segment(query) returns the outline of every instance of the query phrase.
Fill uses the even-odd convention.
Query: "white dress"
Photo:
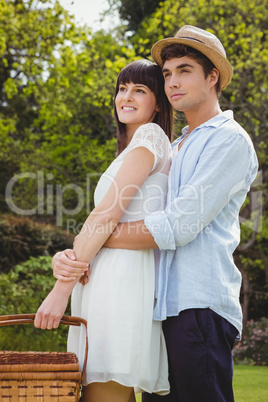
[[[91,262],[89,280],[88,284],[84,286],[78,283],[73,290],[71,303],[73,316],[79,316],[87,320],[89,347],[85,381],[84,386],[94,382],[102,382],[115,381],[123,385],[135,388],[135,392],[144,392],[164,394],[169,393],[167,353],[161,323],[152,320],[154,304],[155,270],[158,260],[158,251],[150,250],[129,250],[102,248]],[[138,128],[127,148],[114,160],[105,173],[101,176],[94,195],[96,205],[102,200],[128,152],[140,146],[145,147],[154,154],[154,165],[152,171],[121,218],[121,222],[137,221],[143,219],[146,213],[155,213],[164,208],[167,190],[168,173],[171,159],[171,150],[168,138],[160,127],[154,123],[148,123]],[[68,350],[76,353],[82,367],[84,358],[85,344],[85,336],[83,327],[70,327],[68,339]]]

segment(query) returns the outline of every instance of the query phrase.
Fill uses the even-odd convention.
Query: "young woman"
[[[53,289],[40,307],[36,315],[35,325],[43,329],[57,327],[66,307],[70,293],[72,292],[72,315],[83,317],[88,323],[89,353],[82,401],[99,402],[135,402],[134,392],[145,391],[151,393],[168,394],[169,390],[166,349],[161,324],[152,320],[154,303],[155,269],[158,259],[158,251],[152,249],[136,250],[110,249],[102,247],[119,222],[137,221],[143,219],[146,213],[156,213],[164,207],[171,156],[170,142],[172,129],[172,110],[164,92],[164,84],[161,70],[157,65],[146,60],[139,60],[130,64],[121,71],[118,77],[115,94],[114,111],[117,127],[118,155],[107,170],[101,177],[95,191],[95,208],[86,220],[80,234],[75,238],[74,251],[78,261],[90,262],[90,271],[88,283],[83,286],[74,275],[69,262],[62,252],[55,256],[53,265],[58,279]],[[85,346],[84,330],[79,327],[70,327],[68,339],[68,350],[76,353],[82,366]],[[68,277],[73,280],[64,281]]]

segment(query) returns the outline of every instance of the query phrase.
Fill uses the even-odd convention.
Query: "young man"
[[[239,212],[250,186],[256,175],[258,166],[252,143],[246,132],[235,122],[231,111],[221,112],[218,101],[219,92],[228,85],[232,77],[232,68],[227,59],[221,42],[209,32],[190,26],[183,26],[173,38],[164,39],[155,44],[152,50],[153,59],[162,67],[165,80],[165,91],[174,109],[184,112],[189,126],[184,128],[182,137],[173,144],[173,160],[170,175],[170,185],[167,207],[159,216],[146,216],[145,223],[162,252],[154,318],[162,320],[169,356],[171,394],[160,400],[192,402],[230,402],[234,400],[232,385],[233,364],[231,351],[236,337],[240,337],[242,328],[242,316],[239,298],[242,276],[234,264],[232,255],[239,242]],[[144,396],[144,401],[158,400],[158,396]]]
[[[232,68],[228,61],[222,44],[213,34],[195,27],[186,25],[179,30],[174,38],[163,39],[152,47],[152,57],[162,67],[165,80],[165,91],[174,109],[184,113],[188,123],[182,132],[182,136],[173,143],[173,155],[166,209],[154,215],[147,215],[144,221],[128,224],[120,224],[107,243],[107,247],[138,249],[155,247],[161,249],[161,256],[156,291],[154,319],[162,321],[168,351],[171,394],[162,397],[147,394],[143,396],[143,401],[218,402],[230,402],[234,400],[232,385],[233,366],[231,350],[236,337],[240,337],[242,329],[242,316],[239,298],[241,283],[241,275],[234,263],[232,255],[239,242],[239,210],[256,175],[258,166],[255,152],[248,134],[235,122],[231,111],[222,112],[218,102],[219,92],[231,82]],[[67,259],[62,256],[54,259],[54,265],[64,265]]]

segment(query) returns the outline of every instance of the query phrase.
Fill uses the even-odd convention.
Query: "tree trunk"
[[[251,292],[251,286],[249,277],[246,271],[241,264],[239,268],[242,275],[242,287],[243,301],[242,305],[243,319],[243,326],[245,326],[245,325],[248,320],[248,316],[249,304]]]

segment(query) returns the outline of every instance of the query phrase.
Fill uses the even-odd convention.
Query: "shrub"
[[[0,275],[0,315],[32,313],[36,312],[39,306],[52,288],[55,282],[52,272],[51,263],[51,257],[40,256],[42,257],[32,258],[20,265],[18,265],[8,273]],[[44,351],[65,351],[68,327],[61,325],[58,329],[50,331],[44,331],[37,329],[32,325],[15,325],[17,326],[0,327],[0,350],[18,350],[25,351],[29,350]],[[70,305],[65,312],[70,314]]]
[[[245,363],[253,365],[268,365],[268,318],[263,318],[257,322],[250,320],[246,325],[244,329],[242,340],[238,343],[236,345],[233,351],[234,361],[236,363]]]
[[[0,273],[6,273],[14,266],[28,260],[31,257],[46,256],[51,255],[60,250],[67,248],[72,248],[73,236],[57,228],[51,226],[34,222],[28,218],[19,218],[9,215],[0,217],[0,252],[1,256],[0,265]]]

